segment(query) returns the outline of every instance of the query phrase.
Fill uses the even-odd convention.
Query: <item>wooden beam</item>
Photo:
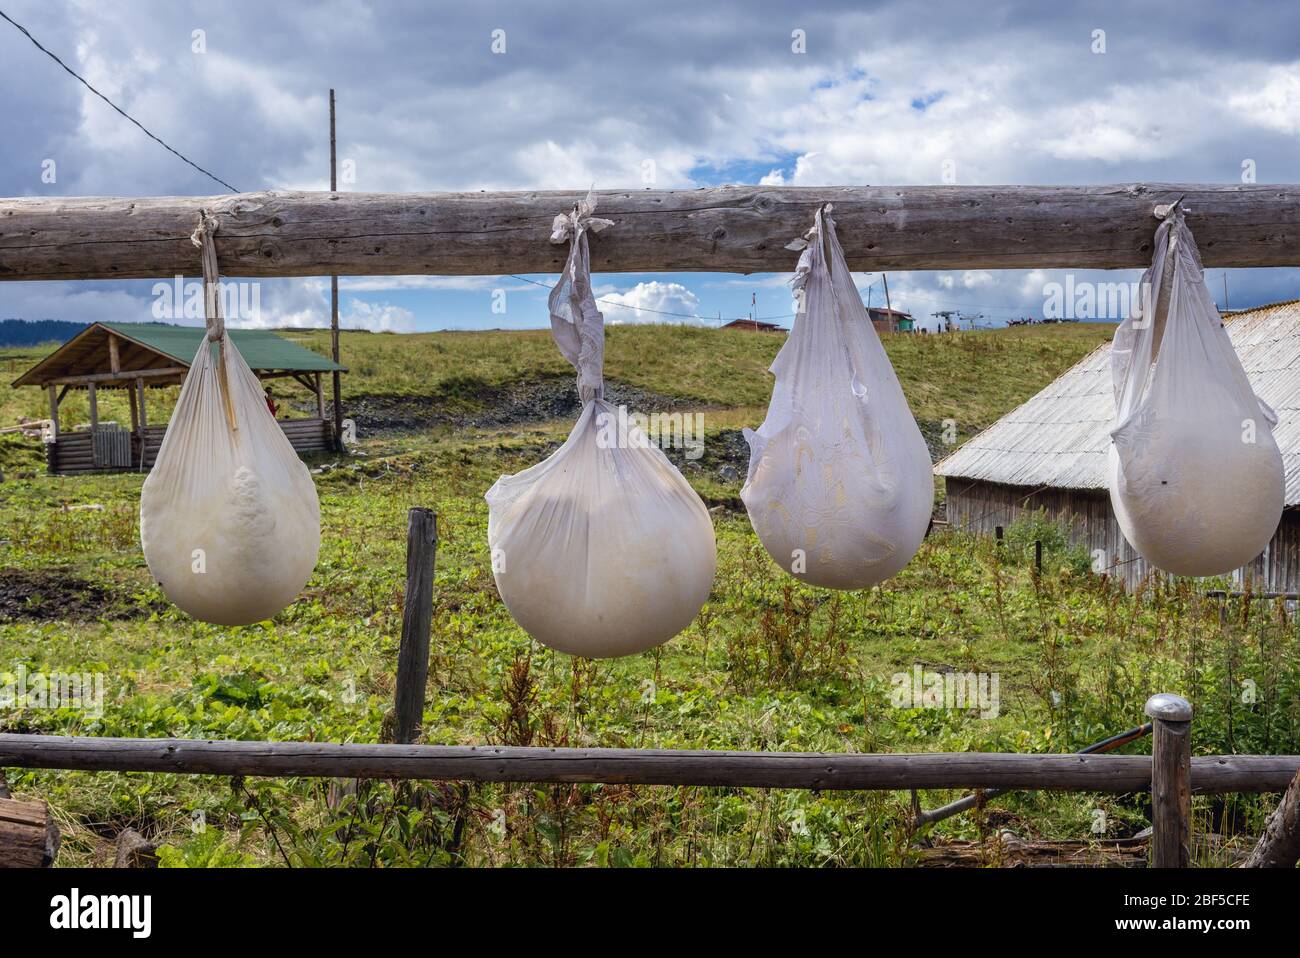
[[[1153,207],[1182,197],[1206,267],[1300,266],[1300,185],[1214,185],[1130,184],[1106,186],[721,187],[670,191],[601,191],[597,212],[616,224],[591,239],[592,271],[670,272],[675,271],[790,272],[797,256],[784,245],[807,231],[819,206],[830,201],[851,269],[1132,268],[1149,266],[1154,229]],[[572,208],[585,192],[380,194],[352,192],[264,192],[211,197],[110,198],[34,197],[0,199],[0,280],[125,279],[196,273],[200,262],[190,239],[201,206],[219,218],[218,251],[221,270],[227,276],[267,276],[555,273],[562,268],[568,249],[548,242],[553,216]]]
[[[110,333],[108,336],[108,341],[110,360],[110,368],[113,373],[118,373],[120,370],[120,355],[118,337]]]
[[[138,424],[141,438],[143,439],[147,426],[146,399],[146,386],[144,378],[139,378],[135,380],[135,391],[138,397]]]
[[[98,427],[98,410],[96,385],[93,380],[87,384],[90,427],[92,431]]]
[[[317,417],[324,420],[325,416],[325,410],[321,374],[317,371],[313,376],[313,384],[316,401],[317,411]]]
[[[647,749],[405,745],[71,737],[0,733],[0,766],[106,771],[137,771],[224,775],[387,778],[511,782],[594,782],[634,784],[894,790],[944,788],[1005,788],[1108,792],[1146,791],[1150,786],[1152,762],[1149,756],[977,753],[859,754],[660,750]],[[1192,787],[1197,793],[1282,791],[1300,768],[1300,756],[1228,756],[1196,757],[1192,762]]]
[[[59,404],[62,397],[56,385],[52,383],[48,385],[50,419],[51,421],[51,435],[56,441],[60,432],[59,417]]]
[[[49,380],[47,382],[60,385],[79,386],[95,384],[130,384],[137,380],[148,378],[152,379],[178,375],[183,377],[189,370],[185,367],[167,367],[147,370],[133,370],[105,373],[87,374],[76,376],[61,377]]]

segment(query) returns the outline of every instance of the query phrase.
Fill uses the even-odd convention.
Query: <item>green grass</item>
[[[954,533],[933,534],[904,572],[881,588],[846,594],[806,588],[782,573],[762,551],[744,514],[717,513],[718,573],[709,602],[690,629],[653,652],[614,661],[582,661],[541,648],[515,625],[497,597],[487,550],[484,492],[498,476],[535,462],[537,446],[561,438],[568,424],[551,423],[480,434],[445,434],[362,440],[366,455],[319,475],[323,536],[320,563],[301,599],[272,621],[234,630],[197,623],[170,607],[148,577],[136,536],[139,476],[9,478],[0,489],[0,569],[89,581],[116,598],[109,613],[93,621],[0,622],[0,672],[99,672],[106,677],[104,714],[34,708],[0,710],[0,730],[66,734],[378,742],[390,708],[403,597],[405,513],[414,504],[436,508],[440,525],[432,651],[424,732],[425,742],[822,751],[1070,750],[1142,722],[1142,702],[1152,691],[1181,691],[1196,703],[1195,744],[1199,752],[1294,752],[1300,735],[1300,637],[1283,609],[1234,603],[1225,619],[1186,582],[1135,599],[1093,576],[1057,530],[1039,522],[1014,526],[1002,551],[987,540]],[[925,842],[976,837],[995,825],[1029,836],[1085,838],[1099,808],[1112,835],[1130,834],[1146,821],[1143,796],[1012,794],[921,837],[908,834],[906,794],[663,787],[338,784],[324,781],[8,770],[14,793],[48,800],[66,834],[60,864],[103,864],[116,834],[129,825],[164,843],[165,864],[522,865],[909,865]],[[920,417],[984,424],[1036,390],[1102,339],[1105,330],[1081,326],[891,339],[887,344]],[[775,339],[742,333],[620,326],[610,331],[609,377],[718,407],[709,428],[761,419]],[[563,369],[544,333],[345,337],[349,391],[423,393],[459,378],[497,383]],[[891,707],[891,676],[915,667],[998,674],[1000,714]],[[1256,831],[1268,805],[1243,797],[1229,806],[1196,800],[1206,826],[1228,806]],[[739,485],[713,476],[692,479],[710,497],[735,496]],[[1035,576],[1029,560],[1035,538],[1046,543],[1044,572]],[[922,801],[932,807],[957,795],[932,791]],[[1242,702],[1243,678],[1254,682],[1255,702]],[[69,504],[103,504],[104,510],[66,510]],[[25,401],[7,394],[5,416]]]

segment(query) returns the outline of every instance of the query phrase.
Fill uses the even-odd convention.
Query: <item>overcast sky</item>
[[[1054,3],[676,2],[533,3],[327,2],[114,2],[110,0],[0,0],[0,7],[143,124],[199,164],[242,190],[328,188],[328,88],[339,91],[339,158],[356,177],[340,188],[369,191],[638,188],[651,167],[658,189],[737,183],[836,184],[935,184],[949,168],[961,184],[1078,184],[1140,181],[1240,183],[1248,160],[1260,184],[1300,179],[1300,3],[1205,3]],[[211,195],[223,189],[163,149],[73,80],[10,25],[0,21],[0,195]],[[343,324],[395,330],[545,326],[545,288],[506,277],[372,277],[341,280]],[[596,278],[608,322],[664,320],[637,307],[708,317],[745,316],[755,293],[760,318],[791,312],[785,275],[605,274]],[[1064,279],[1058,270],[889,273],[892,302],[921,316],[953,307],[995,322],[1044,312],[1044,284]],[[0,317],[141,321],[154,318],[150,282],[0,283]],[[328,282],[307,279],[262,282],[260,325],[320,325],[328,322]],[[1229,295],[1233,308],[1300,296],[1300,270],[1229,270]],[[877,304],[883,300],[878,276],[864,273],[858,286]],[[1206,280],[1222,306],[1222,270],[1210,270]],[[1136,273],[1076,274],[1077,279],[1136,279]],[[506,313],[493,313],[493,291],[505,289]],[[493,50],[497,30],[504,31],[504,53]],[[796,52],[795,30],[805,35],[806,52]]]

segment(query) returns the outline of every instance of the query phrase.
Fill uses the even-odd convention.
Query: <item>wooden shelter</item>
[[[935,466],[935,473],[945,478],[947,520],[954,526],[985,532],[1009,525],[1019,517],[1039,510],[1068,529],[1071,539],[1092,553],[1097,571],[1122,579],[1129,589],[1137,588],[1155,569],[1125,540],[1110,504],[1107,482],[1109,431],[1115,412],[1110,364],[1111,344],[1107,341],[1032,398],[971,439]],[[1238,587],[1250,579],[1258,591],[1300,593],[1300,303],[1299,299],[1243,311],[1225,317],[1225,328],[1257,395],[1272,407],[1280,419],[1273,432],[1282,454],[1285,471],[1285,507],[1278,529],[1262,554],[1232,574]]]
[[[96,322],[86,328],[15,380],[13,386],[38,386],[48,390],[51,427],[47,451],[48,468],[53,475],[96,471],[147,470],[152,466],[165,433],[165,425],[150,425],[146,402],[148,389],[181,384],[204,338],[205,328],[157,324]],[[328,449],[334,446],[333,423],[326,415],[321,374],[347,370],[331,360],[266,330],[229,330],[230,338],[259,379],[289,378],[315,396],[315,416],[277,420],[291,443],[299,453]],[[64,432],[60,427],[59,404],[70,389],[87,389],[90,414],[89,429]],[[126,389],[130,395],[131,427],[99,422],[97,397],[100,389]]]
[[[915,324],[912,315],[904,311],[883,307],[869,307],[868,312],[870,319],[878,333],[893,332],[912,332]]]

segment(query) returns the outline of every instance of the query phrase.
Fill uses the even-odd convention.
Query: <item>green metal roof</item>
[[[228,329],[228,335],[250,368],[257,370],[272,370],[324,372],[346,371],[346,367],[336,364],[329,359],[267,330],[245,329]],[[205,327],[187,327],[131,323],[100,322],[100,324],[123,336],[173,358],[187,366],[191,363],[205,334]]]

